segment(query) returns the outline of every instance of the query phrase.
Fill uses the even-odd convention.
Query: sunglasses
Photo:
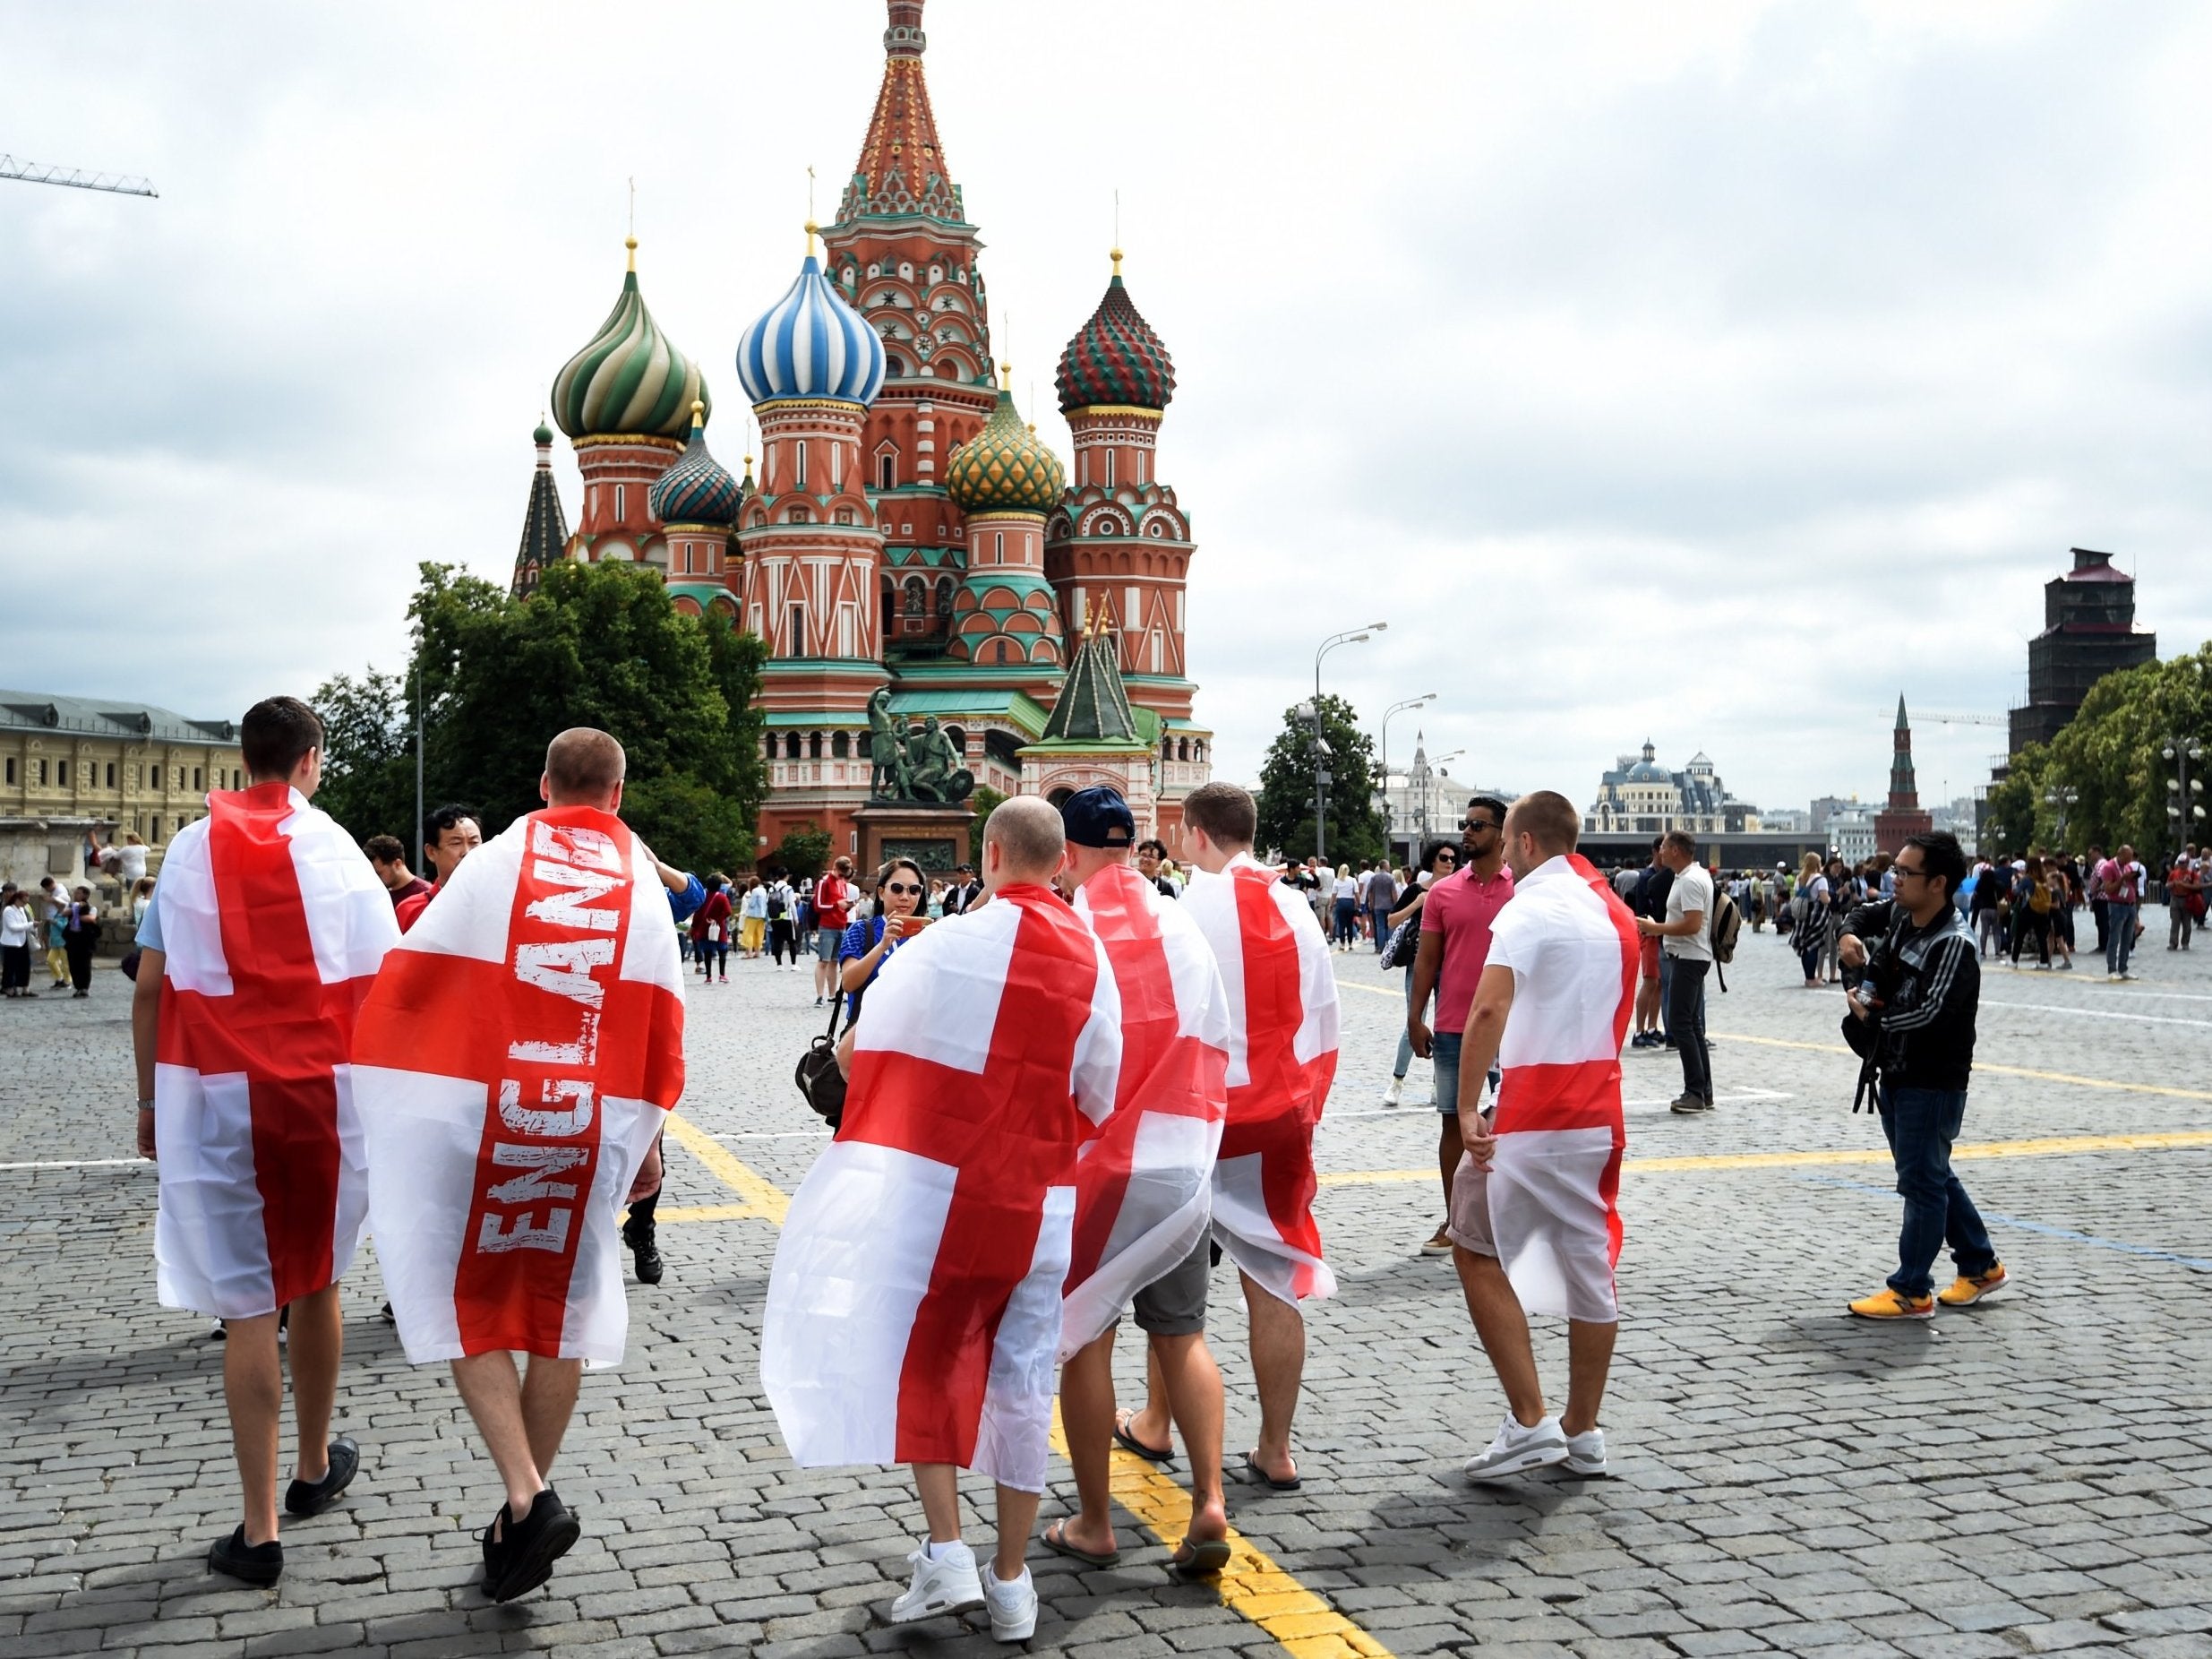
[[[898,896],[919,895],[924,890],[921,886],[897,882],[888,882],[885,884],[884,890],[892,895]]]
[[[1456,863],[1456,854],[1450,851],[1441,851],[1436,855],[1435,862],[1439,863]]]

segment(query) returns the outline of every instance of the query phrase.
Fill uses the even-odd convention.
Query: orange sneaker
[[[1946,1307],[1968,1307],[1998,1295],[2010,1287],[2010,1276],[2001,1261],[1985,1274],[1977,1276],[1959,1276],[1952,1285],[1939,1294],[1937,1299]]]
[[[1888,1286],[1874,1294],[1848,1305],[1851,1315],[1872,1319],[1932,1319],[1935,1313],[1935,1301],[1933,1296],[1908,1297]]]

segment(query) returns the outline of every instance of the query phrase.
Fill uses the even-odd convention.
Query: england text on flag
[[[802,1466],[902,1462],[953,1463],[1029,1491],[1043,1487],[1079,1147],[1112,1112],[1120,1049],[1119,997],[1102,945],[1059,897],[1039,886],[1007,885],[981,907],[934,924],[886,962],[862,1008],[842,1128],[793,1197],[772,1271],[761,1342],[761,1378],[793,1457]]]
[[[389,900],[367,861],[340,827],[284,782],[208,796],[209,816],[180,830],[167,853],[155,898],[165,956],[156,1075],[156,1129],[160,1193],[155,1246],[161,1302],[232,1319],[263,1315],[341,1278],[364,1234],[366,1196],[347,1055],[356,1010],[396,933]]]
[[[1115,1113],[1083,1149],[1060,1351],[1064,1359],[1104,1334],[1131,1295],[1180,1262],[1205,1235],[1210,1217],[1212,1173],[1224,1121],[1230,1019],[1225,992],[1210,947],[1196,922],[1127,865],[1109,865],[1076,891],[1074,905],[1103,942],[1120,999],[1122,1052]]]
[[[1310,1146],[1335,1072],[1339,1025],[1338,996],[1325,938],[1306,903],[1246,854],[1239,854],[1219,876],[1194,871],[1184,900],[1213,949],[1228,996],[1231,1019],[1226,1123],[1213,1176],[1213,1220],[1216,1238],[1253,1281],[1286,1302],[1328,1296],[1335,1287],[1311,1208],[1316,1188]]]
[[[631,1180],[683,1089],[682,976],[665,901],[643,845],[618,818],[592,807],[562,806],[523,818],[463,862],[387,962],[362,1016],[355,1048],[356,1075],[369,1153],[371,1217],[400,1337],[415,1363],[503,1350],[613,1363],[622,1356],[628,1322],[615,1222]]]

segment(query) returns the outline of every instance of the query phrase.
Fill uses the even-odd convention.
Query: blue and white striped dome
[[[743,332],[736,355],[737,370],[747,394],[756,405],[779,400],[828,399],[869,405],[879,391],[885,376],[886,355],[875,332],[824,278],[810,251],[796,280],[783,297]]]

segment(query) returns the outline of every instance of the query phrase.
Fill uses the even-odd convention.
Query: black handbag
[[[834,1132],[840,1125],[846,1096],[846,1079],[837,1062],[837,1028],[845,1006],[843,993],[832,997],[829,1023],[826,1032],[811,1039],[809,1048],[797,1063],[794,1075],[796,1085],[809,1105]]]

